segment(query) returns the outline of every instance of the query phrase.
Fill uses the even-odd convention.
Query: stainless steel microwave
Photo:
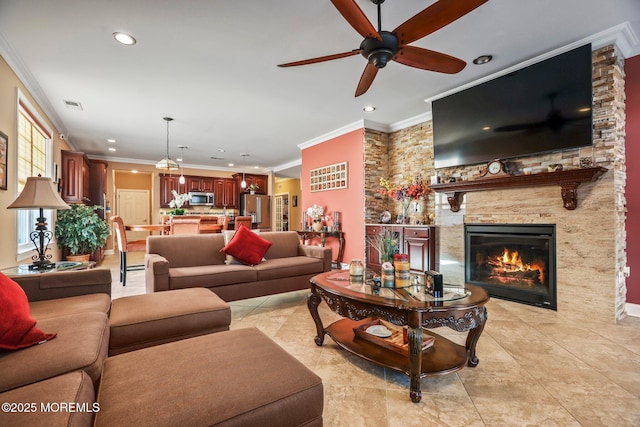
[[[189,192],[189,206],[214,206],[214,193],[204,192]]]

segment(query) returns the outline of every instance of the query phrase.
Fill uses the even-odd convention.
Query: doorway
[[[275,231],[289,231],[289,193],[281,193],[275,195],[274,201],[275,205]]]
[[[117,205],[117,215],[120,216],[125,224],[150,224],[150,194],[149,190],[131,189],[116,189]],[[149,232],[127,232],[127,240],[144,240]]]

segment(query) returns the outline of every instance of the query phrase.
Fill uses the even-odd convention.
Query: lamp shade
[[[33,209],[37,208],[52,209],[69,209],[69,207],[59,195],[54,188],[51,178],[38,176],[36,177],[28,177],[23,190],[14,202],[7,207],[7,209]]]
[[[157,169],[168,170],[177,170],[179,169],[179,165],[169,157],[166,157],[156,163],[156,167]]]

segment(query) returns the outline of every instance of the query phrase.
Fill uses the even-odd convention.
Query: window
[[[17,195],[21,192],[25,185],[28,177],[37,175],[50,176],[52,157],[52,149],[51,132],[37,114],[34,108],[18,93],[18,128],[17,153]],[[18,254],[33,250],[34,246],[29,237],[34,228],[39,216],[39,210],[17,210],[17,232]],[[51,229],[52,212],[48,210],[44,215],[48,220],[50,231]]]

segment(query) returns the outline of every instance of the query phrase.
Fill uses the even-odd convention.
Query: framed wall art
[[[348,184],[348,173],[347,162],[342,162],[310,170],[310,191],[313,192],[343,189],[347,188]]]
[[[8,174],[7,169],[7,165],[8,137],[4,133],[0,132],[0,190],[7,190],[7,180]]]

